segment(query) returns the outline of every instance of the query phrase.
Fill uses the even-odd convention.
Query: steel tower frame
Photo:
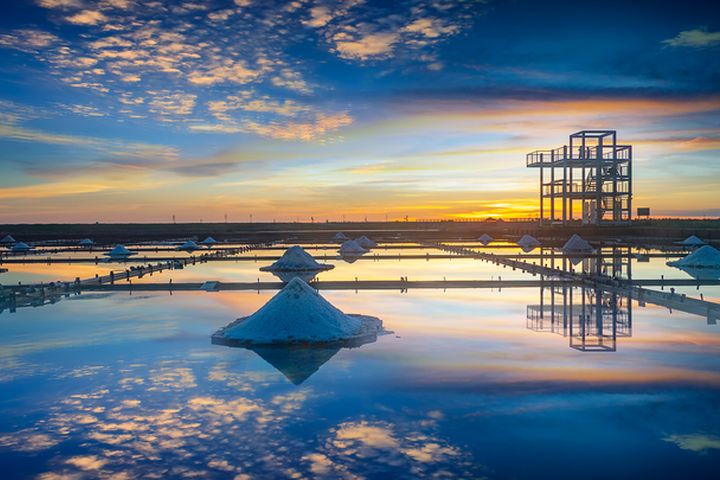
[[[631,222],[632,200],[632,145],[618,145],[616,131],[612,130],[582,130],[570,135],[568,145],[549,150],[536,150],[526,155],[526,167],[539,169],[540,197],[540,223],[560,223],[565,225],[575,220],[574,209],[575,203],[580,202],[582,224],[611,225],[625,224]]]

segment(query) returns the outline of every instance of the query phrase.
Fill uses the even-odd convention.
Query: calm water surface
[[[720,459],[720,328],[697,316],[621,301],[614,307],[616,336],[608,338],[613,318],[605,326],[604,351],[595,351],[591,334],[584,344],[559,323],[533,315],[553,297],[550,289],[528,288],[493,290],[411,290],[407,292],[322,292],[323,296],[345,312],[378,316],[393,333],[356,349],[247,350],[210,344],[211,333],[238,317],[252,313],[270,298],[274,292],[167,293],[87,293],[49,306],[0,313],[0,461],[6,478],[478,478],[717,478]],[[422,278],[533,278],[479,261],[458,259],[447,262],[416,260],[344,263],[322,275],[322,279]],[[152,281],[166,281],[170,273],[178,281],[259,278],[255,262],[199,265],[153,277]],[[637,278],[652,278],[669,267],[654,261],[633,271]],[[62,279],[77,276],[78,264],[53,271]],[[573,291],[575,306],[593,292]],[[556,291],[555,303],[562,309],[562,299]]]

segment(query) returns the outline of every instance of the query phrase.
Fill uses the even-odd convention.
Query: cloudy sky
[[[484,217],[490,215],[537,216],[537,171],[525,168],[525,154],[533,149],[561,146],[571,132],[586,128],[617,129],[620,142],[635,146],[635,206],[650,206],[656,215],[719,216],[720,169],[720,7],[706,1],[573,2],[522,0],[334,0],[273,1],[269,0],[19,0],[3,3],[0,18],[0,222],[69,221],[169,221],[174,213],[179,221],[246,221],[252,213],[255,220],[364,219]]]

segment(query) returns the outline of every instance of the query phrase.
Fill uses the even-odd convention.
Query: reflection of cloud
[[[697,452],[704,452],[711,449],[720,449],[720,437],[703,434],[693,434],[679,435],[677,434],[668,436],[662,439],[667,442],[673,443],[681,449]]]
[[[675,37],[663,41],[664,44],[674,47],[688,47],[699,48],[720,45],[720,32],[710,32],[703,28],[698,28],[690,30],[682,31]]]

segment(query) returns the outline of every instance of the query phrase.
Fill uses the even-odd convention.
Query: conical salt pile
[[[32,247],[31,247],[27,244],[23,242],[19,242],[14,244],[11,250],[12,252],[19,253],[25,252],[29,251]]]
[[[339,250],[340,254],[345,255],[362,255],[368,251],[360,245],[357,241],[353,240],[345,241],[341,246]]]
[[[573,235],[563,246],[561,250],[566,253],[585,253],[593,251],[593,247],[585,240],[577,234],[573,234]]]
[[[196,242],[192,241],[193,240],[188,240],[178,247],[177,246],[177,250],[186,251],[190,251],[197,250],[199,247]]]
[[[688,246],[699,246],[706,245],[706,242],[701,239],[695,235],[691,235],[680,243],[683,245]]]
[[[272,265],[260,268],[261,271],[300,271],[323,270],[328,270],[335,267],[332,265],[319,263],[300,246],[295,245],[285,251],[281,258],[276,261]]]
[[[103,254],[112,258],[125,258],[132,255],[136,253],[129,250],[123,245],[118,244],[111,251]]]
[[[94,243],[91,239],[87,238],[80,240],[78,244],[78,245],[84,247],[90,247],[94,245]]]
[[[485,233],[477,239],[484,245],[485,246],[486,246],[494,240],[491,236]]]
[[[5,245],[9,244],[13,244],[17,242],[16,241],[12,236],[8,234],[0,240],[0,244],[5,244]]]
[[[337,243],[342,243],[349,240],[351,239],[345,235],[345,234],[341,232],[337,232],[333,238],[333,241]]]
[[[525,248],[534,247],[532,248],[537,247],[541,245],[540,241],[530,235],[526,234],[517,241],[518,245]]]
[[[207,246],[211,246],[218,242],[213,238],[214,237],[208,236],[201,242],[199,242],[203,245]]]
[[[333,306],[311,287],[299,278],[294,278],[284,288],[254,314],[237,320],[214,334],[213,339],[221,342],[232,341],[239,345],[275,345],[298,344],[317,344],[348,341],[377,335],[382,332],[382,322],[374,317],[345,314]]]
[[[375,248],[378,246],[377,243],[366,236],[364,236],[364,235],[354,240],[361,246],[361,247],[367,250],[372,249],[370,248]]]
[[[684,267],[707,268],[720,268],[720,251],[709,245],[705,245],[696,250],[692,253],[677,261],[667,262],[669,266]]]

